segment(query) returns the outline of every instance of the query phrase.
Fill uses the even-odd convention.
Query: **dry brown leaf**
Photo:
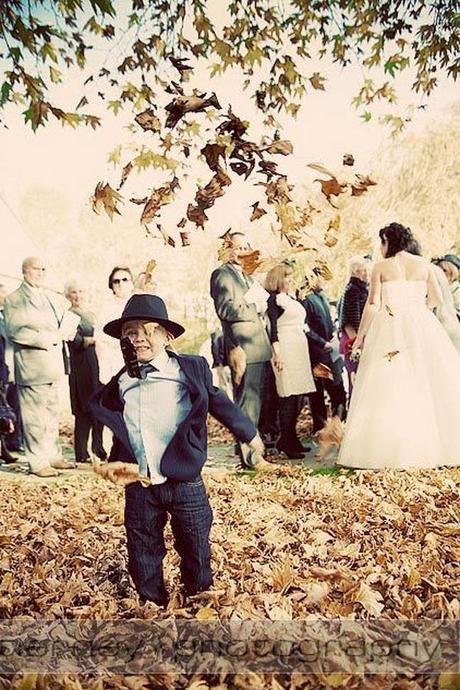
[[[261,265],[260,250],[254,250],[248,253],[238,254],[238,258],[240,262],[244,272],[248,275],[252,275],[257,269]]]
[[[269,145],[263,148],[263,150],[270,154],[275,154],[288,155],[293,153],[293,146],[291,142],[287,140],[276,140]]]
[[[122,172],[121,180],[118,189],[122,189],[121,188],[125,183],[127,179],[133,168],[133,166],[132,162],[130,162],[125,166],[123,167]]]
[[[390,363],[394,357],[400,353],[399,349],[394,351],[388,352],[385,356],[388,360]]]
[[[179,180],[175,176],[171,182],[153,191],[144,208],[140,220],[141,223],[146,225],[152,221],[158,213],[161,207],[162,206],[169,203],[173,200],[175,191],[179,186]]]
[[[208,108],[213,107],[217,109],[222,109],[214,92],[210,97],[191,95],[193,96],[179,96],[169,103],[165,108],[168,112],[168,116],[164,126],[171,128],[173,128],[185,114],[192,112],[203,112]]]
[[[125,485],[139,481],[146,485],[150,485],[151,483],[149,479],[140,475],[137,463],[126,463],[117,461],[117,462],[100,463],[100,462],[93,463],[93,468],[94,472],[103,478],[116,484]]]
[[[266,215],[267,211],[259,206],[259,202],[257,202],[252,205],[253,210],[250,219],[251,223],[252,222]]]
[[[140,113],[135,117],[135,121],[139,124],[144,131],[160,132],[161,128],[161,123],[159,119],[156,115],[154,110],[151,108]]]
[[[198,227],[204,228],[204,224],[208,219],[202,207],[198,206],[194,206],[193,204],[189,204],[186,211],[187,219],[194,223]]]
[[[392,310],[388,304],[385,304],[385,309],[389,316],[393,317],[394,315],[393,311]]]
[[[226,146],[215,143],[209,143],[201,149],[201,154],[204,156],[208,166],[212,171],[217,171],[219,164],[219,160],[221,157],[225,159]]]
[[[112,221],[114,213],[121,215],[116,204],[124,198],[119,193],[112,189],[110,185],[99,182],[96,187],[94,194],[91,199],[93,211],[99,213],[103,208]]]

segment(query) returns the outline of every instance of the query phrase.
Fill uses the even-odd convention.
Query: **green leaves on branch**
[[[243,73],[244,86],[256,100],[257,106],[266,116],[283,111],[295,117],[305,94],[312,90],[326,90],[326,77],[319,71],[309,72],[309,60],[334,61],[345,68],[358,60],[364,68],[379,69],[382,74],[395,81],[409,66],[415,73],[412,89],[429,95],[437,85],[441,72],[456,80],[459,73],[460,25],[457,2],[428,3],[424,0],[346,2],[342,0],[290,0],[289,4],[276,0],[220,0],[218,22],[214,10],[215,0],[128,0],[122,3],[105,0],[15,0],[0,3],[0,52],[3,58],[5,87],[0,95],[0,111],[8,103],[26,102],[25,118],[35,128],[46,121],[47,112],[43,103],[62,111],[54,99],[57,85],[65,81],[66,70],[75,66],[86,68],[88,54],[96,49],[105,57],[116,47],[121,54],[118,64],[105,67],[88,78],[84,85],[97,78],[97,90],[116,114],[128,100],[137,112],[153,102],[153,88],[177,79],[183,82],[190,78],[194,67],[201,63],[209,66],[211,76],[224,74],[230,68],[237,68]],[[375,100],[395,101],[395,90],[386,83],[379,87],[370,87],[367,79],[353,103],[367,112]],[[40,97],[31,98],[26,82],[40,81]],[[87,115],[91,119],[71,117],[70,124],[94,124],[94,115]],[[120,75],[130,74],[129,87],[117,85]],[[76,99],[87,98],[89,107],[94,96],[82,91]],[[53,89],[53,102],[48,95],[50,85]]]

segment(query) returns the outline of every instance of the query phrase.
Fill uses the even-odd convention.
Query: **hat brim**
[[[441,261],[450,263],[460,270],[460,258],[455,255],[450,254],[442,256],[439,260]]]
[[[185,328],[176,322],[164,319],[154,319],[150,316],[142,315],[132,315],[120,318],[107,323],[103,328],[103,332],[113,337],[119,339],[122,337],[122,327],[125,322],[136,320],[145,320],[150,322],[157,323],[164,327],[174,338],[177,338],[185,332]]]

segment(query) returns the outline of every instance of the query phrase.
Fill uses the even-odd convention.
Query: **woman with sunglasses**
[[[128,300],[133,293],[134,289],[133,275],[130,268],[124,264],[120,266],[115,266],[111,271],[108,278],[108,286],[112,293],[101,309],[100,320],[101,325],[111,320],[119,318]],[[100,377],[101,383],[107,383],[124,365],[120,349],[116,341],[105,335],[100,328],[98,335],[96,348],[99,362]]]

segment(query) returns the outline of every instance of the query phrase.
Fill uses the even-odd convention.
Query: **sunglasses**
[[[119,278],[115,279],[112,280],[112,284],[119,284],[125,282],[130,282],[130,278],[124,277],[123,278]]]

